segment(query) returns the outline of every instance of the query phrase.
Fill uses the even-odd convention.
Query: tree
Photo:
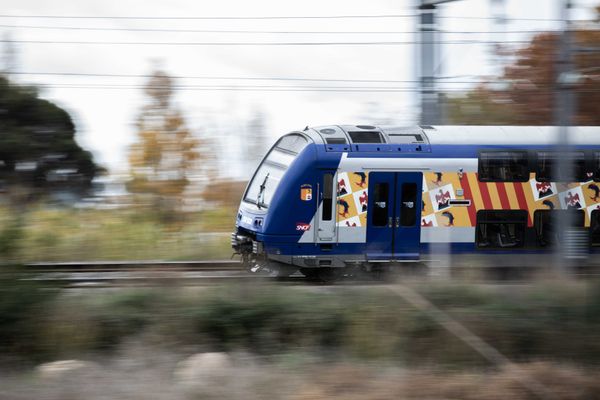
[[[132,179],[128,182],[128,190],[137,195],[142,204],[150,206],[160,213],[161,217],[167,222],[173,218],[175,213],[182,210],[185,191],[190,183],[190,177],[197,168],[202,155],[197,150],[200,145],[199,140],[195,139],[187,127],[181,112],[173,103],[173,81],[163,70],[155,70],[145,87],[148,102],[142,108],[137,122],[138,142],[131,146],[129,158]]]
[[[35,200],[50,194],[67,193],[76,196],[81,196],[87,193],[93,179],[102,169],[95,164],[91,153],[82,149],[75,140],[75,127],[70,116],[65,110],[50,102],[39,97],[35,89],[11,84],[7,78],[0,76],[0,190],[8,194],[15,204],[24,205],[29,200]]]
[[[449,98],[448,113],[451,124],[504,124],[527,125],[553,125],[556,99],[556,62],[560,46],[560,34],[547,32],[536,35],[528,46],[516,52],[516,61],[505,69],[503,75],[495,79],[507,86],[502,90],[493,89],[491,85],[482,84],[465,96]],[[600,102],[600,51],[594,52],[577,52],[574,57],[575,72],[579,73],[581,78],[573,87],[576,97],[577,108],[573,120],[574,125],[600,125],[600,114],[597,109]],[[600,29],[584,27],[575,30],[572,36],[575,47],[600,48]],[[598,17],[600,19],[600,7],[597,7]]]

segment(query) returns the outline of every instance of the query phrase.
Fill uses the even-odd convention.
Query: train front
[[[307,133],[295,132],[281,137],[263,159],[246,188],[236,218],[236,228],[231,237],[231,242],[235,253],[241,255],[243,262],[247,269],[254,272],[263,269],[282,275],[292,273],[295,269],[291,267],[292,259],[297,243],[304,231],[310,229],[310,223],[315,212],[313,197],[315,188],[311,174],[316,158],[316,151],[313,140]]]

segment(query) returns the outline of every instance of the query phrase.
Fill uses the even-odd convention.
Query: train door
[[[389,259],[393,258],[393,242],[394,238],[393,234],[395,193],[395,173],[391,172],[371,172],[369,175],[369,186],[367,216],[367,259]]]
[[[367,258],[371,260],[384,259],[415,259],[419,257],[420,237],[420,225],[419,220],[422,190],[422,173],[418,172],[370,172],[369,177],[369,196],[367,226]]]
[[[334,241],[336,225],[336,205],[334,200],[336,199],[336,186],[335,171],[325,171],[322,175],[320,184],[319,185],[319,197],[318,202],[319,206],[317,212],[317,241],[322,242],[329,242]]]
[[[396,202],[395,207],[396,217],[394,223],[394,254],[396,259],[418,259],[420,246],[420,221],[422,198],[422,172],[396,173]]]

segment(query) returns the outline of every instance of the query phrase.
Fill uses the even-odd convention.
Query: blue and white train
[[[436,247],[452,254],[495,255],[517,254],[519,258],[552,252],[560,244],[569,243],[568,250],[573,256],[586,257],[600,247],[600,127],[569,127],[568,147],[557,147],[558,127],[488,126],[445,126],[379,127],[360,125],[308,128],[282,136],[264,158],[247,186],[238,211],[231,245],[250,269],[256,270],[264,267],[284,275],[299,270],[307,276],[330,277],[350,268],[372,269],[382,265],[397,265],[426,259]]]

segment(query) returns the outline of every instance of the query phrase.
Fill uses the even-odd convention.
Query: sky
[[[0,38],[8,33],[17,46],[13,78],[20,83],[40,85],[42,96],[68,110],[74,118],[78,130],[77,139],[82,146],[92,151],[98,161],[112,172],[127,172],[127,150],[136,139],[135,120],[144,101],[143,86],[148,75],[157,65],[176,78],[175,83],[180,86],[175,99],[195,135],[212,139],[220,158],[222,175],[246,179],[252,172],[245,163],[234,161],[242,158],[250,119],[258,112],[265,114],[267,134],[271,142],[284,133],[310,126],[334,124],[387,123],[411,126],[419,121],[419,104],[417,85],[419,61],[415,0],[307,0],[296,2],[269,0],[171,1],[143,0],[100,1],[44,0],[4,0],[0,20]],[[440,53],[437,75],[446,78],[444,87],[454,90],[471,88],[475,80],[499,74],[503,62],[491,53],[489,41],[501,41],[517,47],[535,33],[522,31],[553,30],[560,29],[558,0],[505,0],[505,13],[510,22],[504,28],[494,25],[490,0],[460,0],[439,7]],[[589,19],[598,0],[576,0],[572,18]],[[343,45],[280,45],[291,42],[315,43],[400,42],[395,44]],[[281,43],[277,45],[205,45],[209,43],[242,43]],[[42,18],[38,16],[75,16],[87,18]],[[56,42],[110,42],[102,44],[55,43]],[[92,76],[55,75],[64,73],[87,74]],[[363,16],[359,18],[329,18],[333,16]],[[249,79],[214,79],[218,77],[253,78]],[[271,18],[283,16],[296,17],[287,19]],[[518,33],[492,33],[504,30]],[[124,77],[99,75],[129,75]]]

